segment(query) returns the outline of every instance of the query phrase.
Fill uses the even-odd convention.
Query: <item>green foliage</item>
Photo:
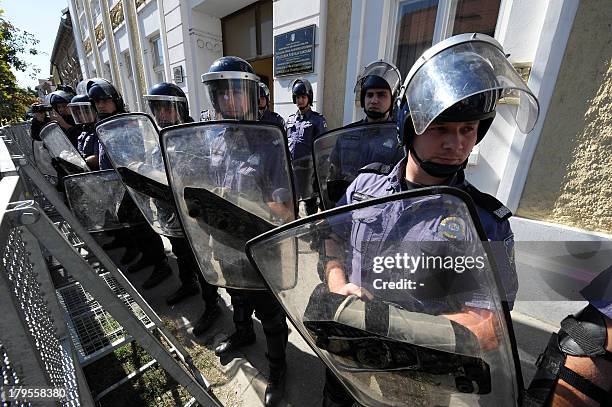
[[[6,20],[4,19],[2,10],[0,10],[0,124],[4,124],[21,121],[26,118],[26,111],[31,104],[36,101],[36,94],[33,90],[20,88],[17,83],[15,76],[11,69],[22,72],[30,71],[30,77],[35,78],[40,71],[24,60],[21,56],[23,54],[38,55],[38,51],[34,47],[40,42],[31,34],[21,30]]]

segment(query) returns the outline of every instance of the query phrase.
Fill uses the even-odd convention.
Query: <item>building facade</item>
[[[540,118],[531,134],[522,134],[509,117],[516,106],[511,103],[502,104],[489,134],[471,155],[467,175],[473,184],[496,197],[519,215],[515,226],[527,235],[542,222],[582,231],[596,238],[609,238],[612,233],[612,124],[610,100],[612,81],[611,44],[608,25],[612,18],[612,10],[605,0],[557,0],[551,1],[509,0],[269,0],[69,0],[76,48],[84,77],[102,76],[117,83],[132,111],[142,110],[142,96],[148,87],[162,80],[176,82],[188,95],[192,116],[197,117],[201,109],[202,86],[199,78],[215,59],[223,55],[236,55],[248,60],[271,89],[274,110],[285,118],[295,111],[290,91],[292,81],[301,76],[311,80],[314,92],[314,109],[326,115],[330,129],[362,118],[353,91],[359,71],[372,60],[383,59],[396,63],[404,77],[421,52],[437,42],[456,34],[476,31],[494,36],[503,46],[511,61],[540,101]],[[275,73],[276,52],[302,30],[314,27],[307,73]]]

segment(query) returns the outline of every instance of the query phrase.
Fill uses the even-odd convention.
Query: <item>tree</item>
[[[37,55],[38,51],[34,48],[39,42],[32,34],[21,30],[3,18],[3,10],[0,9],[0,124],[12,123],[24,120],[26,116],[26,111],[31,104],[37,101],[36,93],[29,88],[25,89],[18,86],[15,75],[11,70],[11,68],[17,71],[25,72],[30,71],[30,77],[34,78],[41,71],[34,67],[20,56],[25,53],[32,55]]]

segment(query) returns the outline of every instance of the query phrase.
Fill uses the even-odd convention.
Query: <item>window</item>
[[[224,55],[235,55],[248,60],[271,56],[273,52],[273,36],[272,32],[273,24],[273,18],[272,1],[257,2],[221,19],[223,41]]]
[[[400,2],[397,17],[397,27],[393,53],[393,59],[403,75],[407,75],[410,69],[416,60],[423,52],[434,44],[453,35],[469,32],[478,32],[490,35],[494,35],[501,0],[407,0]]]
[[[164,82],[164,67],[163,48],[160,36],[158,35],[150,40],[152,53],[151,53],[153,61],[153,78],[155,81],[155,83]]]

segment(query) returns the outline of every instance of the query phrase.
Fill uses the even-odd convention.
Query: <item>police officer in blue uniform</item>
[[[142,288],[147,289],[154,287],[170,276],[172,272],[167,260],[161,237],[142,218],[142,226],[131,227],[129,232],[120,231],[117,237],[116,245],[128,247],[121,261],[122,263],[127,264],[135,259],[139,250],[142,254],[141,258],[126,268],[129,273],[137,272],[149,266],[154,266],[152,273],[144,282]],[[89,99],[94,105],[97,112],[98,121],[126,111],[122,96],[110,82],[102,78],[97,78],[87,81],[86,88]],[[104,150],[104,146],[98,142],[99,163],[99,169],[104,170],[113,168]],[[122,204],[126,209],[135,206],[127,194]],[[128,211],[133,214],[138,213],[137,209]]]
[[[197,336],[204,333],[220,315],[220,308],[218,304],[218,288],[210,284],[204,279],[199,269],[197,262],[186,238],[169,236],[173,253],[176,255],[181,286],[165,300],[168,305],[174,305],[185,299],[198,293],[197,283],[199,282],[202,296],[205,304],[205,311],[194,325],[193,334]],[[147,94],[142,96],[146,103],[147,112],[153,117],[160,128],[186,123],[195,122],[189,115],[189,109],[187,97],[180,87],[172,83],[163,82],[152,86]],[[160,154],[162,152],[153,150],[153,155]]]
[[[312,151],[312,143],[318,136],[327,131],[327,125],[325,117],[321,114],[312,110],[313,98],[313,87],[307,79],[299,78],[292,83],[292,95],[293,103],[297,105],[298,111],[287,118],[286,127],[289,147],[294,173],[296,190],[299,198],[305,207],[305,212],[309,215],[317,212],[318,194],[313,174]]]
[[[58,85],[58,89],[47,96],[52,109],[51,114],[51,119],[59,124],[71,144],[76,148],[77,146],[77,140],[81,130],[76,125],[68,107],[68,106],[75,94],[72,88],[69,86]]]
[[[365,127],[352,131],[347,128],[366,124],[391,122],[393,118],[392,112],[395,98],[399,89],[401,78],[399,70],[393,65],[382,60],[373,62],[364,68],[357,81],[355,88],[356,99],[364,111],[365,117],[345,127],[346,131],[339,135],[336,144],[329,157],[329,172],[327,176],[328,196],[335,203],[343,190],[357,175],[359,169],[368,164],[378,162],[385,164],[394,165],[403,158],[404,153],[402,148],[385,128]]]
[[[283,119],[280,115],[275,112],[273,112],[269,109],[270,97],[270,93],[269,89],[265,83],[259,82],[258,120],[264,122],[276,124],[281,127],[285,129],[285,123]]]
[[[284,393],[286,368],[285,353],[288,335],[288,329],[283,310],[272,294],[266,290],[252,290],[227,288],[234,310],[233,318],[236,331],[216,347],[215,353],[220,356],[255,342],[255,334],[251,316],[254,311],[262,323],[266,338],[270,373],[264,400],[266,406],[278,405]],[[216,186],[248,196],[253,193],[266,195],[271,209],[281,216],[283,211],[282,204],[273,204],[275,192],[283,190],[283,185],[279,185],[273,178],[280,172],[273,166],[280,162],[279,155],[283,152],[276,146],[271,145],[262,147],[264,154],[254,156],[237,141],[230,147],[225,141],[225,137],[217,137],[211,144],[211,175]],[[259,80],[250,64],[239,57],[227,56],[214,61],[207,74],[202,75],[202,82],[213,106],[207,112],[210,117],[238,120],[255,120],[257,116],[258,84]],[[242,275],[244,267],[251,267],[241,260],[225,258],[222,251],[216,252],[213,246],[213,256],[217,258],[223,273],[228,276]],[[244,134],[233,138],[244,143],[258,143],[258,134]],[[271,186],[266,183],[262,173],[272,175]]]
[[[78,137],[77,142],[77,149],[84,159],[91,170],[98,170],[98,144],[97,137],[94,130],[96,118],[96,112],[87,94],[79,94],[72,98],[71,102],[68,106],[75,122],[81,128],[81,133]]]
[[[466,34],[447,39],[424,53],[407,76],[397,101],[398,111],[397,122],[398,140],[404,147],[406,157],[393,167],[385,164],[371,164],[363,168],[361,173],[349,187],[338,205],[349,204],[372,198],[427,186],[444,185],[455,187],[468,193],[476,204],[481,222],[490,241],[500,243],[493,246],[508,304],[512,308],[518,285],[513,256],[513,235],[508,219],[512,214],[507,208],[493,197],[478,190],[466,181],[463,171],[472,148],[484,138],[494,119],[497,101],[506,89],[514,89],[520,96],[524,114],[517,122],[526,133],[530,131],[537,118],[538,106],[535,98],[505,58],[501,47],[493,38],[478,34]],[[478,298],[472,298],[469,312],[460,311],[445,316],[473,331],[483,347],[491,346],[490,341],[496,336],[492,324],[481,323],[487,320],[487,304]],[[365,300],[373,297],[372,292],[353,276],[346,275],[340,262],[330,261],[325,266],[324,277],[330,291],[344,295],[354,295]],[[328,371],[324,393],[326,406],[349,406],[354,402]],[[444,226],[450,219],[440,219],[440,225]]]

